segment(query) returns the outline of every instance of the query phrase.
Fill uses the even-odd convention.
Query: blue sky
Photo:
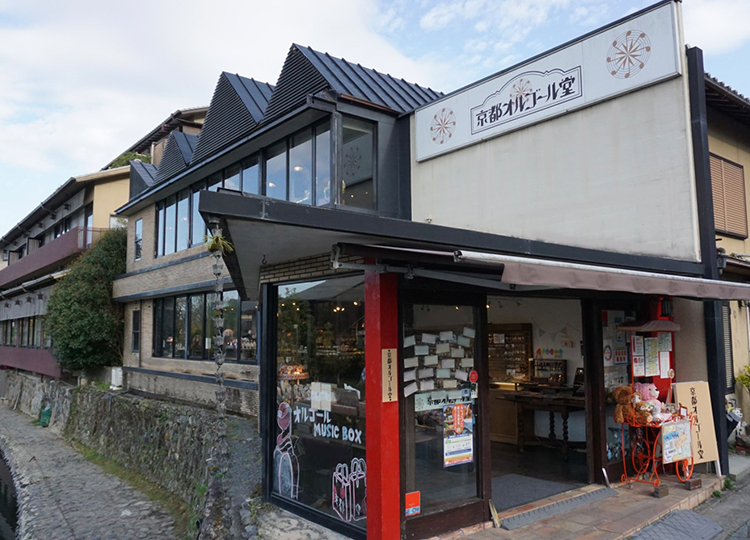
[[[89,0],[0,0],[0,236],[13,226],[70,177],[97,171],[177,109],[208,104],[221,71],[233,72],[274,83],[290,45],[296,42],[447,93],[654,3],[636,0],[467,0],[447,2],[427,0],[288,0],[276,3],[223,0],[130,0],[127,4]],[[682,6],[687,44],[703,48],[708,72],[750,97],[750,0],[685,0]]]

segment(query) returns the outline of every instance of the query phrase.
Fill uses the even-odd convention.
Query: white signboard
[[[583,39],[547,55],[453,94],[416,112],[416,147],[417,161],[425,160],[513,130],[552,118],[681,74],[676,14],[676,4],[672,2]]]

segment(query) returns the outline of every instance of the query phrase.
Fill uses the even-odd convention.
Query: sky
[[[0,235],[5,234],[70,177],[98,171],[178,109],[208,105],[220,73],[224,70],[274,84],[291,44],[296,43],[448,93],[654,3],[640,0],[288,0],[274,2],[215,0],[130,0],[126,2],[103,2],[99,0],[0,0]],[[750,97],[750,0],[684,0],[682,4],[686,43],[703,48],[706,70],[739,92]]]

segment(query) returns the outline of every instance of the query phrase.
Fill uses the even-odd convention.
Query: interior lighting
[[[296,172],[301,172],[303,169],[303,167],[298,165],[296,166],[294,166],[293,169]]]

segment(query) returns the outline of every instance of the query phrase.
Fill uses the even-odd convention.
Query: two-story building
[[[608,398],[612,389],[638,381],[655,384],[665,402],[674,382],[707,381],[713,415],[704,415],[706,443],[715,442],[714,470],[728,470],[724,402],[727,388],[722,302],[750,300],[750,286],[719,280],[705,76],[700,49],[684,47],[679,3],[667,0],[443,97],[431,91],[420,103],[400,101],[419,90],[411,84],[393,97],[394,80],[298,46],[292,47],[259,127],[227,150],[236,161],[258,153],[258,192],[230,189],[200,192],[197,208],[211,229],[220,231],[236,248],[224,257],[240,299],[258,299],[260,416],[264,443],[264,496],[270,501],[356,538],[421,538],[490,519],[490,500],[497,509],[522,504],[535,479],[555,480],[570,486],[619,479],[630,452]],[[317,162],[316,122],[329,126],[329,154]],[[314,205],[321,183],[330,189],[330,206]],[[311,143],[301,159],[295,151],[297,130]]]

